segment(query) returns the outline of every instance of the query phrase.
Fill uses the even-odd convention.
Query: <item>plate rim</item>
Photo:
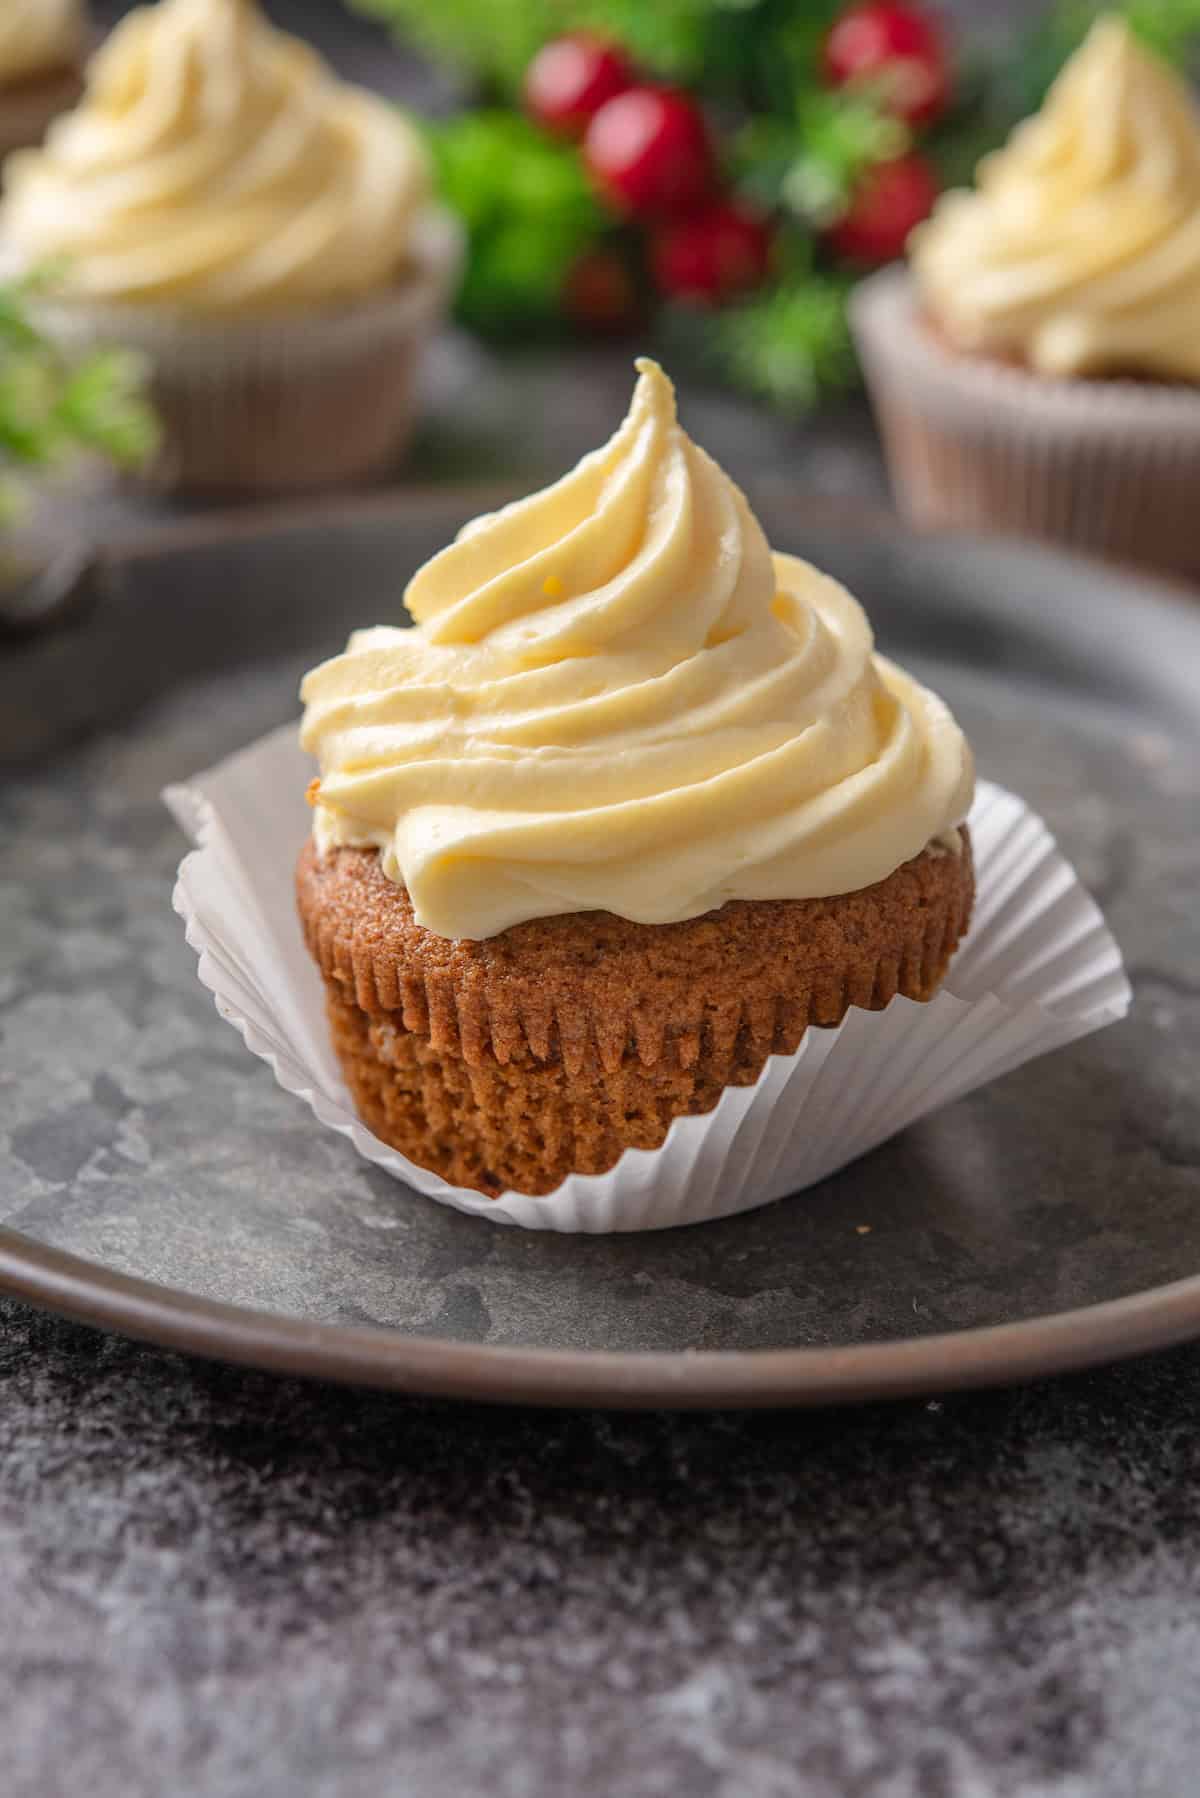
[[[933,1396],[1067,1373],[1181,1344],[1200,1333],[1200,1275],[1062,1312],[922,1337],[837,1346],[747,1350],[613,1351],[524,1348],[404,1334],[389,1327],[323,1323],[217,1300],[120,1272],[0,1225],[0,1292],[69,1319],[177,1352],[270,1372],[428,1397],[556,1407],[583,1406],[617,1409],[731,1409],[809,1407]]]
[[[520,1347],[408,1334],[385,1325],[341,1325],[243,1306],[134,1276],[0,1224],[0,1293],[72,1320],[166,1349],[264,1371],[437,1398],[549,1406],[590,1405],[616,1409],[808,1407],[922,1397],[1077,1371],[1200,1338],[1200,1273],[1082,1307],[925,1336],[852,1344],[745,1350],[621,1351]],[[435,502],[452,512],[497,495],[498,482],[465,489],[451,483],[337,498],[318,508],[285,503],[252,511],[217,512],[110,534],[101,552],[116,564],[284,532],[297,523],[343,525]],[[797,492],[789,483],[765,479],[754,486],[765,501],[787,499],[805,521],[1012,551],[1037,551],[1140,589],[1144,598],[1200,627],[1196,590],[1181,581],[1058,545],[980,530],[917,530],[880,504]]]

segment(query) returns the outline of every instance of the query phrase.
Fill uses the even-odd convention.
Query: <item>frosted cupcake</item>
[[[447,298],[457,259],[457,235],[449,219],[431,206],[427,157],[412,125],[388,102],[337,80],[309,47],[271,27],[249,0],[165,0],[127,15],[91,62],[83,101],[52,128],[43,147],[10,158],[0,212],[0,249],[9,265],[62,271],[41,322],[70,348],[117,341],[144,350],[152,361],[165,439],[158,480],[195,488],[266,489],[316,485],[366,476],[393,461],[410,426],[414,363]]]
[[[672,385],[645,360],[628,416],[609,443],[551,488],[471,524],[411,580],[404,597],[416,628],[368,628],[305,679],[303,741],[318,759],[313,834],[296,871],[301,922],[324,981],[335,1047],[360,1115],[380,1139],[459,1186],[544,1194],[571,1172],[602,1173],[629,1147],[659,1147],[674,1116],[711,1110],[726,1086],[755,1082],[770,1053],[792,1054],[808,1028],[838,1024],[850,1006],[881,1009],[898,993],[921,1002],[935,993],[970,917],[974,880],[965,819],[974,789],[970,749],[944,704],[875,651],[866,617],[848,592],[805,562],[772,553],[742,493],[677,425]]]
[[[864,284],[856,296],[854,322],[899,501],[917,520],[1030,532],[1191,574],[1200,573],[1200,115],[1184,81],[1136,42],[1122,21],[1100,20],[1054,84],[1042,109],[980,166],[975,191],[948,194],[910,241],[910,274],[890,271]]]
[[[52,119],[76,103],[81,90],[81,73],[87,34],[86,10],[82,0],[5,0],[0,9],[0,158],[13,150],[39,143]]]

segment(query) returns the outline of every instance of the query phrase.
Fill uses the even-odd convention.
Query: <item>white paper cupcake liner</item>
[[[311,769],[290,724],[163,797],[196,849],[182,861],[173,900],[219,1012],[272,1069],[281,1087],[306,1101],[320,1122],[344,1135],[365,1158],[431,1199],[498,1222],[563,1231],[600,1232],[647,1229],[702,1221],[754,1208],[820,1181],[928,1112],[1035,1057],[1123,1017],[1132,998],[1116,942],[1040,819],[1015,796],[982,782],[971,818],[978,892],[975,918],[940,994],[923,1006],[898,996],[881,1014],[852,1010],[837,1029],[809,1029],[797,1054],[771,1057],[755,1086],[727,1088],[712,1113],[676,1119],[660,1150],[629,1150],[606,1175],[571,1175],[549,1196],[507,1192],[495,1200],[450,1184],[380,1142],[355,1116],[329,1039],[322,983],[303,943],[295,905],[292,872],[312,819],[303,797]]]
[[[897,504],[919,524],[1030,534],[1191,577],[1200,572],[1200,387],[1129,379],[1055,378],[952,351],[939,342],[920,317],[913,282],[904,269],[888,269],[859,284],[850,306],[854,334],[881,432]]]

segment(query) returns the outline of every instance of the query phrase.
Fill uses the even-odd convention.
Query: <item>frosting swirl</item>
[[[970,750],[946,706],[898,668],[876,656],[864,612],[841,586],[798,559],[773,555],[742,493],[677,424],[671,382],[645,359],[631,407],[613,439],[552,487],[474,522],[414,576],[404,596],[417,628],[378,627],[354,633],[345,652],[305,677],[302,741],[321,763],[313,826],[319,844],[377,845],[385,872],[407,887],[418,921],[444,937],[486,938],[523,919],[602,908],[647,924],[683,920],[738,899],[800,898],[849,892],[883,878],[964,817],[973,792]]]
[[[87,90],[78,108],[55,122],[44,146],[9,158],[0,236],[23,263],[62,261],[64,292],[95,301],[176,306],[190,313],[219,317],[329,306],[384,289],[405,265],[415,216],[429,197],[429,168],[417,134],[391,104],[336,79],[311,48],[271,27],[249,0],[166,0],[132,12],[120,23],[90,65]]]
[[[1003,149],[982,160],[975,192],[950,192],[912,237],[910,248],[916,283],[930,312],[963,349],[1020,358],[1039,373],[1068,376],[1125,372],[1200,380],[1200,119],[1184,81],[1138,44],[1121,20],[1101,18],[1055,82],[1040,113],[1019,126]]]
[[[73,64],[83,49],[85,34],[83,0],[5,0],[0,12],[0,86],[23,81]]]

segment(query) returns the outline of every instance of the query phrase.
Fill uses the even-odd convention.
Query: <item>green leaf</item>
[[[1200,32],[1200,0],[1131,0],[1123,9],[1131,27],[1146,44],[1169,60],[1180,60],[1193,45]]]
[[[139,359],[120,351],[100,352],[72,363],[38,332],[29,301],[53,276],[42,275],[0,286],[0,514],[6,516],[13,498],[12,482],[4,480],[6,468],[43,468],[62,462],[73,452],[89,449],[121,464],[137,464],[152,450],[157,439],[157,425],[144,396],[145,372]]]
[[[886,111],[878,95],[861,86],[852,91],[817,93],[806,99],[799,111],[796,154],[784,178],[780,195],[783,205],[795,216],[818,226],[827,224],[844,212],[851,193],[861,176],[875,164],[900,156],[910,144],[910,133],[904,124]]]
[[[791,119],[770,116],[752,119],[735,138],[732,173],[737,189],[762,208],[781,208],[807,225],[825,226],[842,212],[856,182],[870,166],[904,153],[912,138],[906,126],[884,110],[878,95],[860,87],[853,91],[813,91],[795,101]]]
[[[567,28],[563,8],[553,0],[352,0],[358,10],[378,19],[431,55],[470,72],[501,93],[516,95],[529,60],[546,39]]]
[[[564,279],[575,258],[600,234],[606,221],[574,149],[555,143],[518,115],[485,109],[433,128],[430,134],[440,191],[466,223],[469,241],[468,270],[458,298],[458,316],[481,331],[496,335],[536,329],[557,313]]]
[[[811,251],[799,242],[782,250],[783,271],[777,283],[745,302],[713,314],[675,313],[670,320],[668,335],[675,347],[715,369],[738,386],[786,412],[805,413],[825,394],[852,386],[857,370],[845,310],[850,281],[811,267]]]
[[[156,421],[142,397],[147,371],[141,358],[128,351],[112,350],[97,353],[65,374],[55,405],[55,420],[66,442],[98,451],[119,465],[137,465],[153,451],[158,439]]]

